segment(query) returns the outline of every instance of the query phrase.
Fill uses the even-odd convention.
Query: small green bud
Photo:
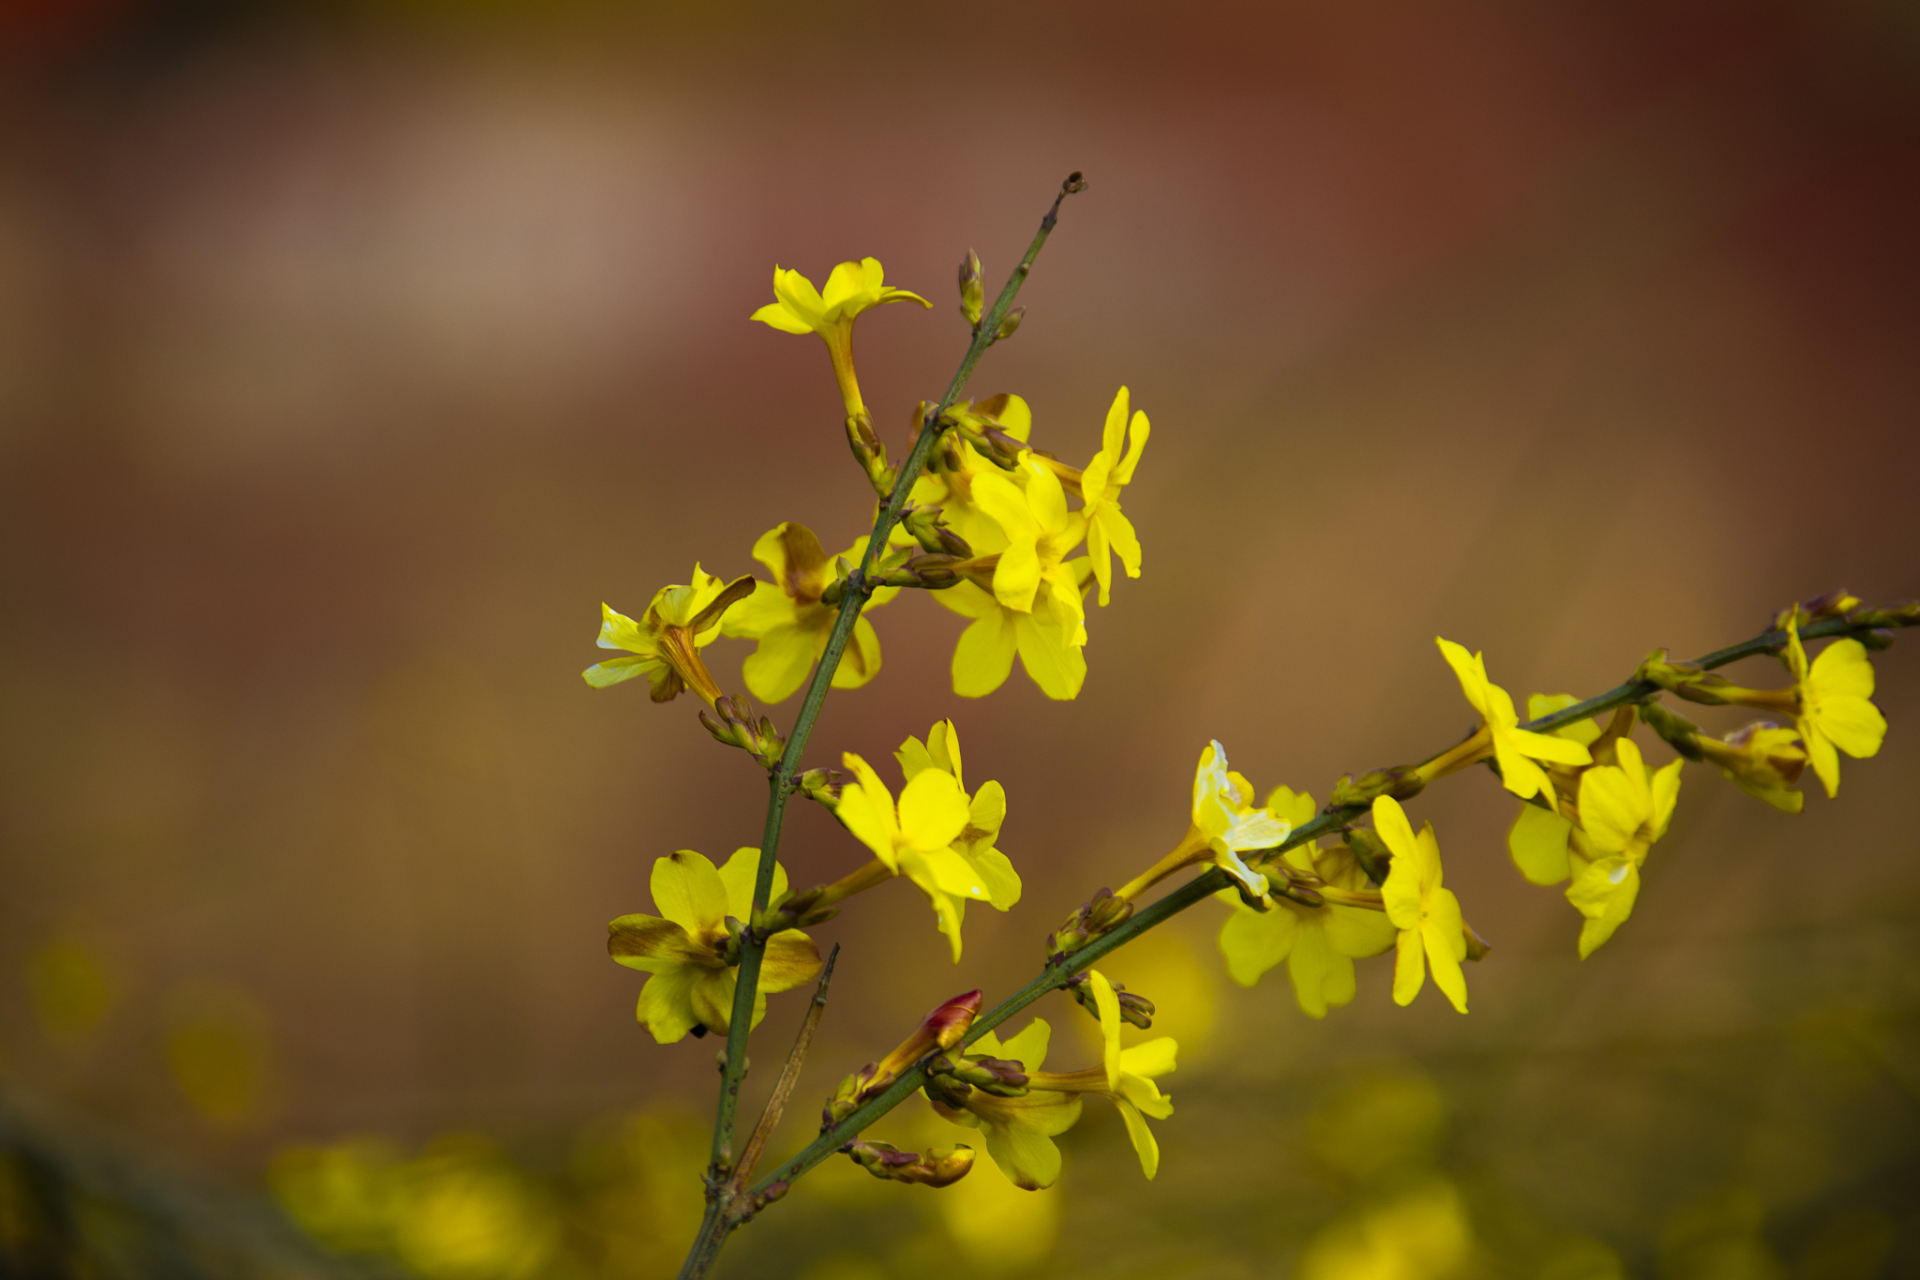
[[[1109,984],[1118,1002],[1120,1015],[1123,1020],[1142,1030],[1150,1029],[1156,1009],[1152,1001],[1141,995],[1127,991],[1123,983],[1109,980]],[[1077,976],[1064,988],[1079,1004],[1097,1019],[1099,1014],[1088,975],[1083,973]]]
[[[1116,898],[1110,888],[1103,887],[1086,903],[1082,904],[1049,939],[1048,952],[1050,962],[1057,962],[1126,920],[1134,910],[1132,902]]]
[[[1019,1061],[976,1055],[956,1057],[943,1053],[932,1058],[927,1065],[930,1089],[934,1079],[949,1080],[973,1087],[995,1096],[1006,1097],[1024,1096],[1028,1091],[1028,1077]]]
[[[995,342],[1010,338],[1018,329],[1023,319],[1026,308],[1022,306],[1014,308],[1002,319],[995,336]]]
[[[1667,742],[1682,757],[1695,762],[1703,761],[1704,757],[1700,743],[1700,727],[1687,718],[1666,708],[1656,701],[1645,704],[1641,710],[1641,717],[1663,741]]]
[[[1332,807],[1368,807],[1376,797],[1384,795],[1400,801],[1412,798],[1424,790],[1425,782],[1415,766],[1397,766],[1389,769],[1369,771],[1356,779],[1350,775],[1344,776],[1335,784],[1330,801]]]
[[[982,282],[982,265],[976,253],[970,248],[959,268],[958,276],[961,299],[961,313],[971,326],[977,328],[981,319],[984,302]]]
[[[1353,828],[1346,833],[1346,842],[1356,861],[1375,885],[1384,885],[1390,870],[1392,857],[1383,840],[1373,831],[1363,828]]]
[[[856,1163],[878,1178],[938,1187],[948,1186],[964,1177],[970,1171],[974,1157],[973,1149],[964,1145],[930,1149],[924,1154],[900,1150],[885,1142],[855,1141],[842,1148]]]

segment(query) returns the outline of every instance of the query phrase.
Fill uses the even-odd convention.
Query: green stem
[[[793,792],[804,751],[858,617],[874,590],[867,580],[939,435],[939,421],[957,398],[1011,306],[1055,224],[1062,200],[1086,186],[1076,171],[1061,188],[1027,252],[1003,288],[991,312],[976,329],[968,349],[941,402],[926,415],[885,505],[877,514],[862,562],[850,573],[835,623],[809,684],[779,763],[769,776],[769,793],[752,904],[752,919],[761,919],[768,904],[787,803]],[[737,1203],[726,1191],[733,1164],[732,1144],[740,1092],[747,1065],[746,1044],[767,940],[752,928],[743,935],[724,1057],[707,1180],[708,1210],[699,1235],[681,1271],[682,1280],[697,1280],[708,1272],[728,1233],[737,1222]],[[751,1207],[752,1195],[740,1198]]]
[[[1018,991],[974,1021],[963,1043],[970,1044],[1052,990],[1066,986],[1077,973],[1144,933],[1231,884],[1228,875],[1211,868],[1055,964],[1051,964]],[[850,1141],[925,1084],[925,1068],[916,1066],[787,1161],[754,1190],[762,1191],[774,1182],[792,1182]],[[1519,726],[1533,732],[1545,732],[1630,702],[1640,701],[1660,691],[1652,682],[1629,681],[1605,693]],[[1340,830],[1366,811],[1366,805],[1332,808],[1294,830],[1275,850],[1249,851],[1248,857],[1267,857]],[[1786,632],[1770,630],[1748,641],[1716,651],[1696,661],[1699,666],[1711,669],[1751,656],[1781,650],[1789,640]],[[1849,625],[1844,619],[1833,619],[1801,628],[1802,639],[1861,634],[1869,629]]]

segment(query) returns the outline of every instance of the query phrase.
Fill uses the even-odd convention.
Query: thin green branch
[[[1024,257],[1012,273],[988,316],[977,326],[966,353],[943,398],[925,417],[886,503],[878,511],[861,564],[850,572],[835,624],[809,683],[779,763],[769,776],[769,793],[752,904],[752,918],[758,921],[767,909],[786,809],[807,743],[857,620],[874,589],[867,580],[941,431],[938,422],[959,396],[985,350],[997,340],[998,329],[1055,225],[1063,198],[1086,188],[1078,171],[1063,184]],[[743,936],[724,1056],[707,1181],[708,1210],[699,1236],[680,1274],[686,1280],[704,1276],[736,1221],[737,1201],[729,1192],[733,1164],[732,1141],[747,1062],[746,1045],[767,940],[751,928]]]
[[[1135,938],[1233,883],[1225,873],[1211,868],[1055,964],[1047,965],[1036,978],[974,1021],[963,1043],[970,1044],[1048,993],[1066,986],[1076,974]],[[821,1162],[923,1086],[925,1069],[917,1065],[879,1094],[827,1130],[754,1189],[759,1192],[776,1182],[790,1183]],[[1631,680],[1607,692],[1519,726],[1542,733],[1661,692],[1652,682]],[[1367,811],[1364,805],[1331,807],[1295,830],[1274,850],[1249,852],[1249,858],[1270,856],[1340,830]],[[1777,652],[1789,642],[1787,632],[1771,629],[1750,640],[1716,651],[1697,660],[1697,666],[1712,669],[1752,655]],[[1802,640],[1844,635],[1859,637],[1870,630],[1837,618],[1800,628]]]

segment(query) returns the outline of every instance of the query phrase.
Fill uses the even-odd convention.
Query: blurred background
[[[661,584],[750,572],[753,539],[788,518],[845,547],[869,510],[821,348],[749,323],[776,263],[814,276],[867,253],[936,308],[886,308],[860,323],[862,384],[897,451],[915,401],[940,394],[965,345],[952,272],[972,246],[996,288],[1068,170],[1088,174],[1025,291],[1026,325],[982,363],[973,390],[1026,396],[1041,447],[1084,461],[1121,383],[1155,428],[1128,502],[1146,567],[1091,618],[1085,693],[1050,704],[1018,672],[998,696],[966,703],[945,682],[958,619],[920,597],[877,613],[885,672],[827,705],[810,762],[886,753],[945,714],[957,721],[971,782],[1001,779],[1025,898],[1008,917],[976,908],[958,969],[913,890],[887,885],[814,934],[844,947],[826,1019],[777,1150],[804,1142],[818,1098],[957,991],[1004,994],[1035,971],[1046,931],[1180,839],[1195,756],[1215,736],[1263,791],[1424,757],[1472,720],[1431,638],[1464,641],[1516,695],[1610,688],[1656,644],[1688,657],[1752,635],[1785,602],[1843,585],[1875,603],[1920,593],[1913,497],[1920,433],[1920,11],[1898,0],[1804,3],[773,4],[742,0],[334,5],[8,0],[0,26],[0,1250],[15,1274],[504,1277],[670,1275],[695,1224],[715,1042],[656,1046],[632,1017],[641,976],[606,959],[605,922],[647,909],[651,861],[679,847],[723,857],[758,838],[764,784],[676,703],[584,685],[602,600],[636,614]],[[1054,1191],[1017,1193],[987,1163],[949,1192],[882,1184],[837,1160],[735,1239],[721,1274],[832,1280],[939,1274],[1369,1280],[1920,1276],[1920,842],[1912,816],[1920,662],[1904,642],[1879,661],[1887,746],[1790,819],[1692,767],[1634,918],[1588,962],[1561,894],[1522,883],[1503,848],[1514,805],[1476,772],[1421,797],[1470,920],[1494,942],[1462,1019],[1433,992],[1395,1008],[1388,960],[1362,964],[1358,1000],[1319,1023],[1299,1013],[1282,971],[1248,991],[1225,980],[1210,903],[1105,966],[1156,1000],[1182,1049],[1157,1183],[1144,1183],[1111,1109],[1090,1105]],[[834,878],[865,857],[821,812],[801,809],[781,854],[800,885]],[[1053,997],[1054,1067],[1093,1062],[1092,1020]],[[776,1000],[754,1053],[764,1090],[805,1001]],[[905,1145],[962,1138],[912,1102],[877,1133]],[[728,687],[750,646],[723,640],[707,653]]]

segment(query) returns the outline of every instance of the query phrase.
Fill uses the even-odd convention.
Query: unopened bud
[[[1384,885],[1391,867],[1392,855],[1381,838],[1374,831],[1363,828],[1353,828],[1346,833],[1346,843],[1358,864],[1375,885]]]
[[[1129,918],[1135,909],[1130,901],[1116,898],[1110,888],[1102,887],[1089,901],[1081,905],[1049,939],[1048,951],[1050,962],[1055,962],[1074,952]]]
[[[712,712],[701,711],[699,721],[718,742],[743,749],[766,767],[771,768],[777,763],[784,747],[784,740],[768,717],[754,717],[751,701],[744,696],[721,696],[715,702]]]
[[[976,253],[970,248],[958,271],[959,289],[961,297],[961,312],[971,326],[977,327],[980,323],[984,301],[982,282],[982,265]]]
[[[982,1055],[953,1056],[942,1053],[928,1062],[929,1082],[936,1078],[949,1080],[974,1087],[994,1096],[1007,1097],[1024,1096],[1028,1091],[1028,1077],[1021,1063],[1011,1059],[998,1059]]]
[[[1018,329],[1023,319],[1026,308],[1022,306],[1013,309],[1004,316],[996,332],[995,341],[1009,339]]]
[[[945,1002],[926,1015],[912,1034],[879,1062],[872,1063],[845,1078],[823,1111],[823,1129],[829,1128],[870,1098],[879,1093],[928,1054],[952,1048],[964,1037],[983,1005],[982,991],[975,990]]]
[[[1661,648],[1653,651],[1636,672],[1637,678],[1651,683],[1684,699],[1704,705],[1722,705],[1728,700],[1717,691],[1731,687],[1730,681],[1693,663],[1667,661],[1667,649]]]
[[[1398,766],[1389,769],[1369,771],[1356,779],[1350,775],[1344,776],[1335,784],[1329,804],[1335,807],[1367,807],[1380,795],[1402,800],[1413,798],[1424,789],[1425,782],[1415,766]]]
[[[1641,716],[1657,735],[1683,757],[1696,762],[1703,760],[1699,727],[1689,719],[1668,709],[1658,702],[1649,702],[1642,707]]]
[[[1117,1000],[1121,1019],[1142,1030],[1150,1029],[1156,1008],[1153,1002],[1144,996],[1126,990],[1123,983],[1109,980],[1109,984]],[[1080,1005],[1098,1019],[1099,1014],[1091,983],[1086,974],[1079,974],[1064,988]]]
[[[843,1148],[854,1161],[877,1178],[936,1187],[948,1186],[966,1176],[973,1164],[973,1149],[964,1145],[930,1149],[924,1154],[900,1150],[885,1142],[856,1141]]]
[[[1803,626],[1816,622],[1839,617],[1859,608],[1862,601],[1843,588],[1791,605],[1775,614],[1771,624],[1774,630],[1784,630],[1797,619],[1797,624]]]
[[[902,524],[923,550],[931,554],[942,554],[963,559],[972,558],[972,547],[945,525],[942,511],[936,506],[928,505],[911,508],[903,517]]]
[[[1470,924],[1463,921],[1462,926],[1466,949],[1465,959],[1469,961],[1479,961],[1489,954],[1493,948]]]
[[[1920,600],[1907,600],[1880,608],[1856,610],[1848,615],[1847,620],[1850,625],[1880,629],[1906,627],[1920,625]]]
[[[832,811],[838,811],[841,773],[838,769],[815,768],[804,771],[796,781],[796,789],[798,793]]]

